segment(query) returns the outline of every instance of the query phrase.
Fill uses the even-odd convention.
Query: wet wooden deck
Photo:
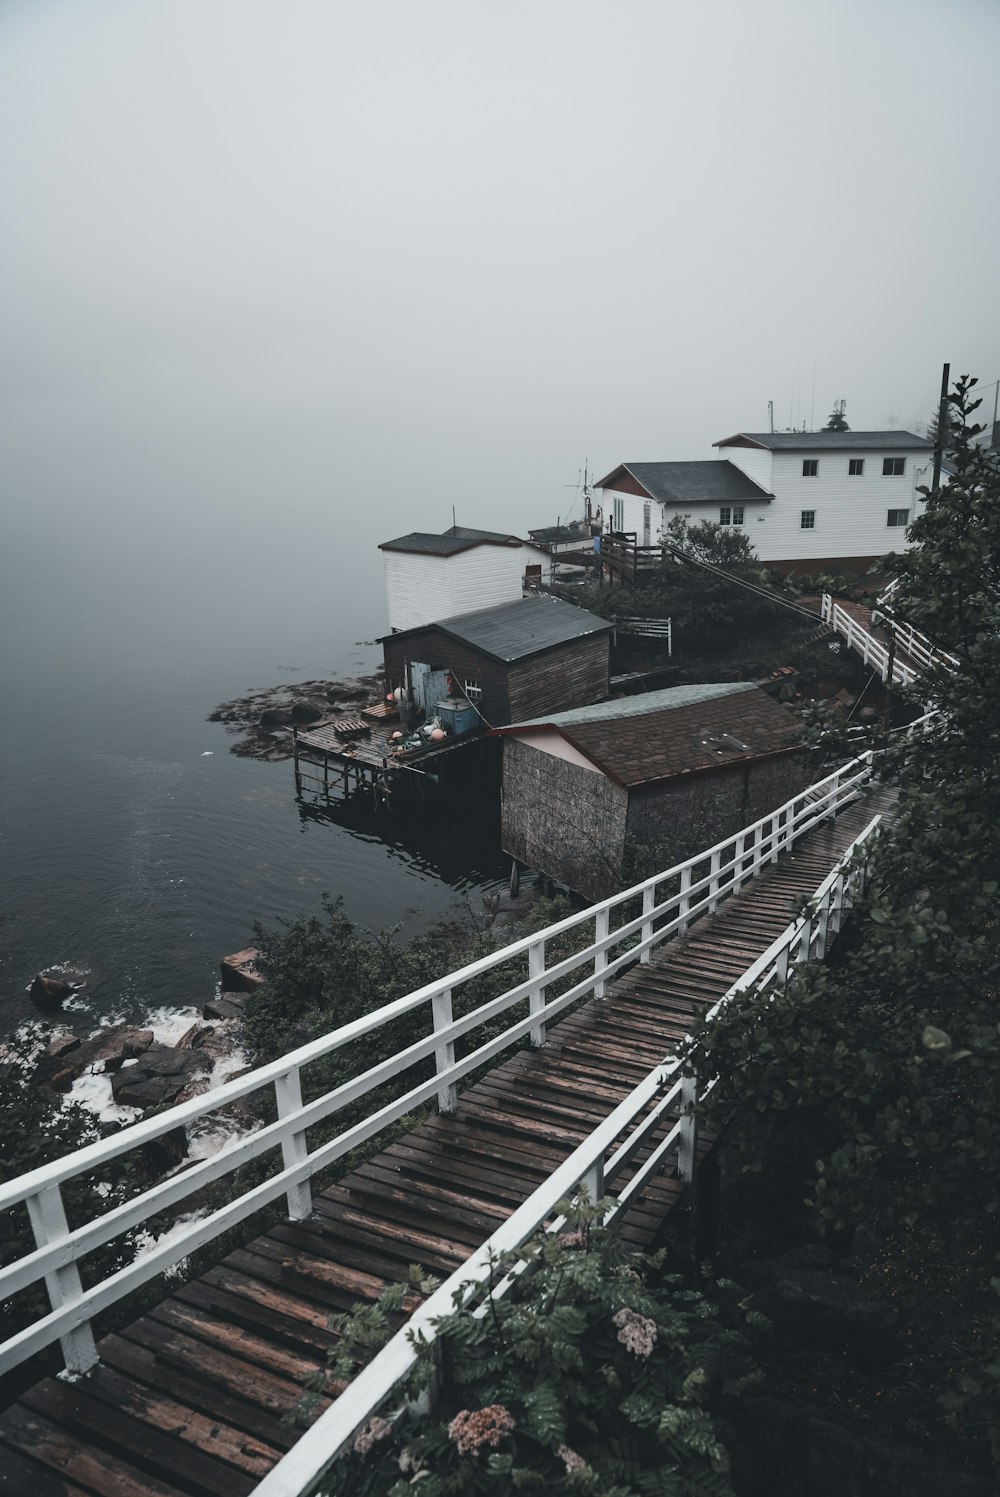
[[[545,1049],[519,1053],[461,1094],[455,1115],[428,1118],[315,1199],[315,1216],[306,1223],[281,1223],[170,1296],[128,1328],[99,1342],[102,1364],[76,1384],[46,1378],[0,1416],[0,1492],[6,1497],[236,1497],[249,1492],[293,1441],[294,1432],[280,1421],[299,1397],[301,1379],[315,1370],[334,1340],[327,1317],[406,1279],[412,1262],[442,1276],[454,1270],[684,1036],[694,1015],[712,1005],[787,926],[796,896],[813,893],[850,842],[890,800],[880,793],[810,834],[799,846],[681,938],[610,984],[605,1000],[593,1000],[551,1028]],[[681,1191],[669,1172],[655,1180],[622,1229],[636,1245],[648,1244]]]

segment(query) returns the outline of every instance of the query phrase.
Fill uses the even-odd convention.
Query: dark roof
[[[613,780],[631,789],[688,774],[752,760],[797,748],[803,727],[791,711],[751,682],[683,686],[556,714],[496,730],[507,737],[534,730],[560,734]]]
[[[770,500],[773,496],[728,460],[705,460],[685,462],[626,463],[621,465],[599,482],[598,487],[614,487],[609,481],[623,471],[635,478],[652,498],[662,503],[728,502],[766,498]]]
[[[558,541],[571,540],[590,540],[592,531],[582,526],[555,525],[541,528],[529,529],[528,534],[530,541],[538,545],[542,545]]]
[[[509,663],[546,651],[577,639],[607,633],[613,628],[611,623],[572,604],[545,594],[539,594],[397,632],[384,638],[396,640],[431,629],[462,642],[502,662]]]
[[[741,432],[713,444],[716,448],[728,445],[749,445],[778,451],[817,450],[861,450],[866,451],[932,449],[934,442],[906,431],[891,431],[807,432],[752,433]]]
[[[378,549],[449,557],[481,544],[509,546],[517,546],[521,544],[517,537],[510,534],[453,526],[441,534],[414,532],[381,544]]]

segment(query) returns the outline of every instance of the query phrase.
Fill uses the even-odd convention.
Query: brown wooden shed
[[[611,623],[580,608],[542,593],[383,637],[387,690],[402,687],[421,710],[432,711],[435,693],[446,692],[448,679],[472,702],[490,725],[499,725],[545,712],[549,713],[604,700],[609,692]]]
[[[668,867],[769,813],[815,778],[801,741],[802,725],[793,713],[753,683],[737,682],[681,686],[518,722],[498,730],[504,739],[502,798],[502,846],[515,860],[597,900],[657,869]]]

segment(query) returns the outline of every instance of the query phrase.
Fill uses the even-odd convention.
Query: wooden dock
[[[852,840],[892,800],[879,792],[813,831],[718,910],[613,982],[603,1000],[591,1000],[550,1029],[544,1049],[519,1052],[460,1095],[456,1113],[425,1119],[362,1166],[315,1197],[315,1214],[306,1222],[279,1224],[172,1294],[133,1324],[100,1342],[101,1365],[75,1383],[46,1378],[0,1416],[0,1492],[6,1497],[237,1497],[250,1491],[295,1439],[282,1420],[334,1339],[327,1317],[406,1279],[415,1261],[438,1275],[452,1272],[688,1032],[694,1016],[713,1004],[789,924],[794,899],[814,891]],[[623,1232],[636,1245],[648,1245],[682,1189],[673,1174],[660,1175],[626,1219]]]

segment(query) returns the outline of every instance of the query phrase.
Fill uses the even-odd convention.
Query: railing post
[[[276,1078],[274,1084],[278,1116],[281,1120],[301,1109],[302,1101],[300,1072],[297,1067]],[[307,1179],[291,1186],[286,1194],[288,1213],[291,1220],[306,1220],[312,1213],[311,1186]],[[290,1168],[306,1160],[308,1153],[306,1134],[304,1130],[283,1139],[281,1146],[284,1168]]]
[[[656,903],[656,884],[647,884],[643,891],[643,905],[642,910],[644,921],[641,931],[642,942],[651,942],[654,934],[652,921],[651,916]],[[649,963],[651,959],[652,948],[651,944],[642,951],[640,958],[640,963]]]
[[[734,865],[732,880],[732,889],[734,893],[739,893],[743,883],[743,867],[746,838],[742,832],[735,840]]]
[[[831,903],[831,894],[829,889],[821,902],[816,918],[816,927],[815,960],[820,961],[825,959],[830,921]]]
[[[449,1027],[453,1023],[452,992],[449,987],[432,997],[433,1030],[437,1033]],[[455,1064],[455,1048],[454,1041],[448,1040],[440,1043],[435,1049],[435,1068],[438,1075]],[[457,1085],[452,1082],[443,1085],[437,1090],[439,1113],[453,1113],[457,1106]]]
[[[592,1204],[603,1198],[605,1192],[604,1171],[604,1160],[602,1154],[588,1169],[579,1182],[580,1186],[586,1189]]]
[[[59,1187],[54,1184],[43,1188],[35,1195],[27,1198],[26,1203],[36,1246],[43,1248],[68,1235],[69,1229]],[[67,1372],[74,1376],[85,1373],[98,1363],[99,1359],[89,1320],[60,1336],[60,1342]],[[45,1282],[52,1310],[59,1310],[81,1297],[83,1290],[78,1268],[74,1261],[45,1275]]]
[[[790,943],[784,946],[778,956],[775,966],[776,979],[783,990],[787,986],[789,969],[790,947]]]
[[[709,913],[714,913],[718,905],[719,879],[719,870],[721,862],[721,852],[717,850],[712,853],[710,868],[711,878],[709,888],[710,901],[708,907]]]
[[[840,931],[842,924],[843,906],[844,875],[842,871],[838,876],[831,891],[830,898],[830,929],[835,936]]]
[[[769,860],[771,864],[777,863],[779,856],[779,841],[782,817],[780,812],[771,816],[767,823],[769,843]]]
[[[609,934],[609,909],[605,906],[595,912],[595,943],[605,940]],[[595,977],[607,967],[607,951],[605,947],[596,954],[594,964]],[[602,999],[605,995],[606,983],[598,977],[594,985],[594,996]]]
[[[543,1018],[545,1006],[545,993],[542,980],[545,970],[545,939],[531,943],[528,949],[528,975],[533,984],[529,996],[529,1014],[538,1016],[537,1020],[531,1027],[529,1033],[530,1045],[535,1048],[541,1048],[546,1042],[546,1026]]]
[[[693,1110],[697,1097],[697,1078],[689,1077],[682,1080],[680,1095],[680,1132],[678,1140],[677,1161],[678,1179],[687,1184],[693,1184],[696,1168],[697,1132],[697,1120]]]
[[[690,905],[690,897],[689,892],[692,881],[692,867],[690,863],[683,867],[680,875],[679,904],[678,908],[681,919],[678,928],[678,934],[684,934],[688,928],[688,922],[687,918]]]

